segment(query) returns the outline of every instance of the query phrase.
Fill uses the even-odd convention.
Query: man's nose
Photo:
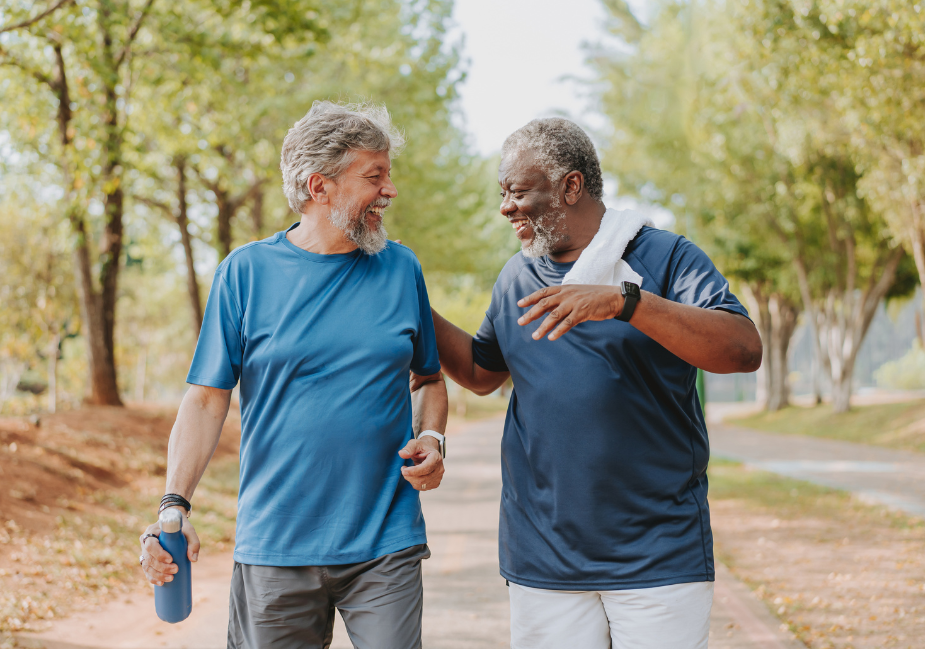
[[[516,211],[516,207],[513,201],[508,198],[503,198],[500,207],[500,213],[506,217]]]
[[[397,189],[389,177],[386,183],[381,192],[383,196],[393,199],[397,197],[398,194]]]

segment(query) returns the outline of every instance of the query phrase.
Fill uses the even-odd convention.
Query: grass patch
[[[757,430],[781,434],[792,434],[825,438],[876,445],[899,450],[925,452],[925,399],[910,402],[883,404],[857,407],[846,413],[835,414],[827,404],[810,408],[792,407],[776,412],[765,412],[742,418],[730,418],[727,422]]]
[[[760,470],[748,468],[740,463],[726,460],[711,460],[708,473],[709,481],[709,499],[714,500],[738,500],[751,507],[766,510],[781,519],[816,518],[848,522],[868,526],[887,526],[898,529],[919,528],[925,526],[923,521],[878,505],[870,505],[862,502],[848,492],[830,488]]]

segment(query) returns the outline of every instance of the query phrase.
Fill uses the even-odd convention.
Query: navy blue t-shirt
[[[411,250],[390,240],[382,252],[371,256],[359,250],[344,254],[316,254],[296,247],[280,232],[267,239],[237,248],[219,265],[211,288],[201,331],[187,382],[230,390],[240,381],[242,433],[235,561],[246,564],[280,566],[328,565],[361,562],[427,542],[418,492],[402,477],[400,451],[412,437],[412,411],[408,380],[409,369],[426,376],[440,371],[432,318],[420,264]]]
[[[714,563],[707,493],[708,436],[695,388],[696,369],[626,322],[582,322],[556,341],[531,339],[543,318],[523,327],[516,321],[526,310],[515,302],[543,287],[559,285],[572,264],[525,258],[520,252],[505,265],[493,289],[491,306],[472,346],[475,361],[487,371],[510,371],[514,385],[502,441],[502,493],[499,546],[501,574],[512,582],[530,587],[563,590],[615,590],[714,580]],[[644,278],[640,289],[679,303],[747,315],[747,311],[730,291],[728,283],[701,249],[676,234],[647,227],[629,244],[623,258]]]

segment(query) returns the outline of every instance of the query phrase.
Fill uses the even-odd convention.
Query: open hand
[[[160,544],[156,538],[145,535],[151,534],[159,536],[161,532],[159,524],[155,523],[148,526],[140,538],[142,549],[140,560],[143,571],[149,583],[160,586],[173,580],[173,575],[177,573],[179,569],[173,558]],[[188,545],[188,558],[193,562],[197,561],[200,548],[200,542],[198,536],[189,520],[184,519],[182,529]]]
[[[401,470],[404,477],[416,490],[423,491],[435,489],[440,485],[445,471],[443,458],[437,440],[432,437],[425,437],[421,439],[412,439],[398,454],[404,459],[413,459],[415,467],[402,466]]]
[[[538,319],[545,313],[550,313],[532,335],[533,339],[540,340],[549,332],[549,341],[555,340],[579,323],[587,321],[602,321],[612,319],[621,313],[623,306],[623,298],[619,287],[615,286],[574,284],[543,288],[518,301],[518,307],[533,307],[517,320],[519,325],[525,325]]]

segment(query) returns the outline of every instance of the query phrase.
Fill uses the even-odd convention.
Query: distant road
[[[715,422],[709,425],[711,456],[739,461],[756,468],[834,488],[850,491],[871,502],[883,504],[916,516],[925,516],[925,454],[893,450],[861,444],[821,438],[767,433]]]

